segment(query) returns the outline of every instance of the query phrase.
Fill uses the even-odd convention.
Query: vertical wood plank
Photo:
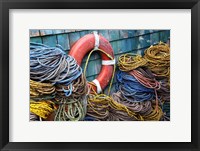
[[[60,44],[63,48],[65,50],[69,50],[70,49],[69,40],[68,34],[61,34],[57,35],[58,44]]]
[[[69,39],[70,49],[76,41],[80,39],[80,35],[79,32],[75,32],[73,33],[69,33]]]
[[[41,43],[42,43],[42,38],[40,37],[32,37],[31,39],[30,37],[30,42]]]
[[[44,30],[40,30],[40,34],[41,36],[52,35],[53,34],[53,30],[49,30],[45,29]]]
[[[80,37],[82,37],[88,34],[89,33],[86,29],[85,31],[81,31],[80,33]]]
[[[153,45],[157,44],[158,43],[160,39],[159,38],[159,33],[157,32],[150,34],[150,44]]]
[[[55,47],[57,43],[56,35],[52,35],[54,36],[46,36],[42,37],[43,43],[46,45],[50,46]]]
[[[40,34],[39,30],[31,30],[33,29],[29,30],[29,33],[30,37],[35,37],[40,36]]]
[[[150,35],[148,34],[149,35],[145,35],[139,36],[139,42],[138,49],[139,49],[150,46],[151,45],[150,42]]]
[[[57,29],[55,30],[53,30],[53,34],[60,34],[65,33],[65,30]]]
[[[119,30],[109,30],[109,41],[112,41],[120,39],[119,38]]]
[[[118,52],[118,41],[114,41],[109,43],[111,44],[114,51],[114,54],[117,54]]]
[[[136,31],[138,30],[128,30],[128,37],[131,37],[129,38],[134,37],[136,36]]]
[[[120,39],[127,38],[128,38],[128,30],[122,30],[118,31],[120,32]]]
[[[99,30],[98,33],[108,40],[109,40],[109,35],[108,30]]]

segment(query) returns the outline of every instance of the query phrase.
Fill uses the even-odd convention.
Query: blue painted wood
[[[118,40],[120,36],[119,35],[119,30],[109,30],[109,41],[111,41]]]
[[[98,30],[98,33],[108,40],[109,40],[109,35],[108,30]]]
[[[48,46],[52,46],[55,47],[57,43],[56,35],[52,35],[54,36],[46,36],[42,37],[42,40],[44,44]]]
[[[69,33],[69,39],[70,49],[74,43],[78,40],[80,39],[80,35],[79,32],[72,32],[74,33]]]
[[[150,44],[153,45],[157,44],[160,40],[160,37],[159,32],[155,32],[155,33],[150,34]]]
[[[160,41],[164,42],[168,42],[167,41],[169,37],[170,32],[166,30],[161,32],[160,33]]]
[[[85,75],[90,76],[91,76],[96,74],[95,63],[94,59],[93,61],[92,59],[88,64],[87,68],[86,72],[87,70],[87,74]]]
[[[68,34],[59,34],[61,35],[57,35],[58,44],[60,44],[64,49],[65,50],[69,50],[70,48],[69,41]]]
[[[127,38],[129,37],[128,34],[129,36],[128,31],[129,30],[121,30],[119,31],[120,33],[120,39]]]
[[[118,47],[118,41],[114,41],[109,43],[111,44],[111,45],[114,51],[114,54],[117,54],[119,52]]]
[[[136,36],[139,36],[149,34],[155,32],[152,30],[137,30],[136,32]]]
[[[145,30],[137,30],[135,34],[136,36],[143,35],[145,34]]]
[[[137,52],[137,54],[139,54],[143,56],[144,56],[144,51],[148,48],[141,48],[143,49],[138,49]]]
[[[148,34],[149,35],[145,35],[139,36],[139,40],[138,38],[139,41],[137,49],[138,48],[139,49],[150,46],[151,45],[150,42],[150,35]]]
[[[30,37],[30,42],[41,43],[42,43],[42,38],[40,37],[32,37],[31,39]]]
[[[89,32],[86,30],[80,32],[80,37],[82,37],[88,34]]]
[[[90,57],[89,61],[96,60],[102,58],[100,56],[100,52],[98,51],[94,52],[93,52]],[[86,57],[84,57],[82,62],[86,62],[87,58],[88,58],[88,54],[86,55],[84,56]]]
[[[39,30],[29,30],[30,37],[36,37],[40,36],[40,34]]]
[[[60,30],[62,29],[58,30],[53,30],[53,34],[60,34],[65,33],[65,30]]]
[[[41,36],[52,35],[53,34],[53,30],[48,30],[44,29],[46,30],[40,30],[40,34]]]
[[[128,30],[128,37],[132,37],[136,36],[136,30]]]
[[[102,60],[101,59],[97,59],[95,62],[95,74],[97,74],[97,76],[100,72],[102,64]]]
[[[68,33],[75,32],[75,30],[73,29],[69,29],[64,31],[66,32],[64,33]]]
[[[126,40],[126,51],[130,51],[134,49],[135,41],[135,39],[134,38],[130,38]]]

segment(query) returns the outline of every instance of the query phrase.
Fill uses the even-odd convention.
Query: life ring
[[[92,86],[94,90],[98,93],[99,93],[107,86],[111,79],[113,74],[115,61],[114,57],[114,53],[111,45],[107,39],[102,36],[97,34],[97,32],[93,32],[93,34],[88,34],[78,40],[72,47],[69,53],[70,56],[74,57],[77,61],[78,64],[81,65],[83,59],[86,54],[95,49],[99,49],[104,51],[106,53],[99,51],[102,61],[102,65],[101,70],[97,78],[92,81],[95,85],[96,86]],[[107,56],[106,54],[110,55],[112,58],[112,59]]]

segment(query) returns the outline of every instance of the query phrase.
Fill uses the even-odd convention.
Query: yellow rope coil
[[[132,54],[130,53],[126,53],[128,54],[124,54],[119,57],[118,62],[119,69],[122,71],[130,71],[135,69],[141,66],[145,66],[147,63],[147,62],[144,58],[143,59],[141,55]]]
[[[127,113],[129,117],[133,117],[138,120],[144,120],[142,116],[138,114],[137,114],[130,110],[124,105],[117,102],[111,97],[104,94],[96,94],[94,95],[90,95],[90,97],[88,97],[88,109],[87,114],[98,119],[104,119],[104,120],[108,118],[110,109],[111,108],[117,111],[122,111]]]
[[[144,115],[143,117],[145,121],[158,121],[163,117],[163,113],[162,109],[158,106],[158,110],[156,112],[156,107],[154,104],[153,109],[148,115]]]
[[[87,113],[89,115],[96,118],[97,119],[107,119],[109,115],[109,101],[110,101],[108,97],[104,97],[107,95],[103,94],[98,94],[100,95],[96,94],[94,95],[90,94],[88,98]]]
[[[46,119],[55,109],[56,108],[54,103],[53,102],[48,100],[44,101],[40,101],[36,102],[32,100],[30,100],[30,112],[31,112],[44,119]]]
[[[48,83],[44,83],[38,82],[31,80],[30,81],[30,96],[33,97],[37,97],[41,95],[46,95],[51,94],[55,92],[55,88],[52,84]]]
[[[148,66],[152,72],[156,74],[157,76],[161,76],[168,77],[169,79],[170,71],[170,49],[168,45],[164,43],[160,42],[158,45],[152,46],[145,50],[145,54],[144,57],[148,62]]]

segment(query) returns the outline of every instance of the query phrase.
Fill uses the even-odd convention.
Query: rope
[[[55,99],[56,100],[55,103],[58,104],[59,104],[58,110],[56,112],[54,120],[59,121],[68,121],[66,120],[74,121],[83,120],[85,116],[87,107],[87,97],[88,89],[86,79],[84,75],[82,73],[82,75],[71,83],[72,87],[72,92],[70,96],[66,97],[65,93],[62,89],[67,90],[67,88],[61,85],[57,85],[56,87],[57,95]]]
[[[148,63],[148,66],[153,73],[157,76],[161,76],[168,77],[169,79],[170,73],[170,50],[168,45],[164,43],[160,42],[158,45],[152,46],[145,50],[144,60],[145,59],[146,59]]]
[[[129,115],[127,116],[134,118],[134,120],[143,120],[143,118],[138,114],[137,114],[129,109],[128,108],[128,107],[116,101],[112,98],[110,104],[111,108],[115,110],[117,114],[118,111],[122,111],[127,112],[125,113]]]
[[[124,105],[130,110],[136,113],[141,115],[148,114],[152,109],[151,101],[137,102],[132,102],[128,101],[123,97],[122,93],[118,91],[118,92],[112,94],[112,97],[115,101]]]
[[[53,99],[55,96],[55,88],[52,84],[48,83],[44,83],[38,82],[31,80],[30,81],[30,98],[34,100],[44,100]]]
[[[130,102],[143,102],[149,100],[153,100],[155,96],[154,94],[155,94],[154,90],[146,87],[141,84],[135,77],[125,72],[121,71],[119,71],[117,75],[117,81],[118,83],[116,89],[121,92],[125,99],[126,99]]]
[[[117,102],[111,97],[104,94],[96,94],[94,95],[90,94],[88,98],[87,115],[88,116],[98,120],[101,120],[105,121],[111,119],[113,114],[111,113],[118,113],[118,116],[121,112],[121,115],[126,115],[124,116],[134,119],[132,118],[139,120],[139,119],[142,120],[142,118],[141,116],[137,116],[135,113],[130,110],[124,105]],[[119,120],[123,120],[123,117],[119,117],[118,118]],[[117,114],[114,115],[117,116]]]
[[[102,94],[97,95],[99,94],[94,95],[90,94],[87,101],[88,102],[87,109],[87,116],[89,116],[99,120],[107,120],[107,119],[109,115],[109,103],[110,99],[109,97],[105,97],[105,96],[106,95]]]
[[[69,85],[72,81],[80,76],[82,72],[82,69],[77,65],[76,61],[73,57],[65,55],[64,50],[60,47],[50,47],[43,45],[34,43],[30,43],[30,77],[31,79],[39,82],[43,82],[47,81],[52,83],[53,84],[60,84],[65,83],[65,85]]]
[[[160,98],[160,100],[167,102],[171,101],[170,100],[170,87],[169,82],[167,78],[158,78],[157,76],[157,78],[160,82],[161,87],[159,88],[161,89],[157,90],[158,94]]]
[[[74,58],[68,55],[65,55],[63,48],[59,46],[55,47],[49,47],[43,44],[31,43],[30,48],[30,72],[31,98],[36,98],[36,96],[39,101],[37,105],[35,102],[30,104],[31,110],[37,115],[45,119],[49,116],[52,111],[47,102],[41,102],[42,98],[44,101],[47,95],[52,97],[47,97],[56,105],[55,110],[55,115],[54,120],[59,121],[64,121],[69,120],[73,121],[82,120],[86,114],[87,98],[86,94],[88,93],[87,83],[82,71],[81,67],[79,66]]]
[[[66,86],[67,85],[57,84],[56,87],[56,91],[58,96],[60,97],[71,96],[72,94],[72,97],[77,99],[81,97],[83,95],[87,94],[88,92],[87,82],[85,77],[82,73],[81,76],[73,81],[72,82],[70,85]]]
[[[162,110],[158,105],[158,111],[156,111],[156,106],[153,106],[153,110],[147,115],[144,115],[143,117],[145,121],[160,121],[163,116],[163,114]]]
[[[122,71],[130,71],[137,68],[141,66],[145,66],[147,63],[148,62],[144,59],[143,59],[141,55],[139,55],[128,53],[129,54],[124,54],[119,57],[118,62],[119,69]]]
[[[30,100],[30,112],[31,112],[36,115],[44,119],[45,119],[53,112],[55,108],[55,104],[52,102],[48,100],[44,101],[36,102],[32,100]]]
[[[157,89],[158,91],[161,87],[161,86],[160,82],[157,81],[154,76],[148,68],[141,68],[140,66],[140,68],[133,70],[129,72],[135,79],[137,79],[138,82],[147,88],[154,89],[156,98],[156,110],[158,110],[158,100]]]
[[[57,121],[76,121],[83,120],[85,116],[86,112],[86,109],[85,111],[84,106],[86,106],[86,98],[80,101],[76,100],[77,99],[68,98],[66,99],[62,99],[58,101],[61,103],[58,108],[55,115],[54,120]]]
[[[121,56],[120,55],[118,64],[121,71],[118,72],[117,77],[117,85],[116,89],[119,91],[115,93],[112,96],[114,100],[124,105],[130,110],[138,114],[139,115],[141,115],[144,120],[159,120],[163,117],[163,113],[161,107],[160,109],[158,100],[162,101],[164,97],[169,97],[168,92],[170,91],[166,87],[168,84],[161,79],[157,80],[154,74],[146,67],[145,67],[147,62],[140,55],[140,60],[136,61],[137,55],[135,55],[125,54]],[[154,98],[156,104],[152,105],[152,103],[154,104]],[[159,92],[159,97],[158,95]]]
[[[90,58],[92,53],[96,51],[99,51],[103,53],[112,60],[114,60],[114,58],[112,56],[101,49],[97,48],[99,49],[93,49],[88,55],[84,69],[84,74],[86,77],[86,71],[88,64]],[[111,79],[110,84],[109,86],[107,95],[110,95],[110,90],[111,92],[112,85],[114,78],[116,65],[114,64],[113,74]],[[92,82],[88,82],[90,89],[91,90],[92,88],[92,86],[97,86]],[[94,88],[91,92],[90,90],[90,92],[94,94]]]
[[[164,115],[164,119],[165,121],[169,121],[170,119],[170,102],[164,102],[163,104],[163,108],[162,108]]]

